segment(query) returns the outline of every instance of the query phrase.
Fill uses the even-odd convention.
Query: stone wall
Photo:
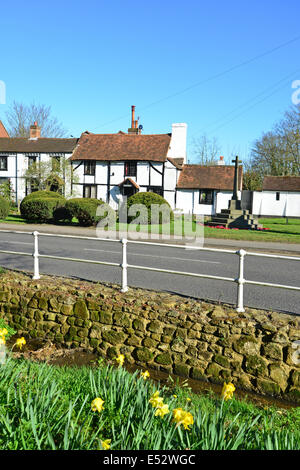
[[[21,273],[8,272],[0,276],[0,315],[21,334],[36,338],[47,338],[65,347],[84,347],[96,351],[101,355],[112,359],[118,353],[123,353],[129,363],[135,363],[150,368],[160,369],[180,376],[220,383],[231,380],[238,388],[300,402],[300,355],[295,342],[300,339],[300,317],[280,313],[249,309],[243,314],[236,312],[232,307],[139,289],[131,289],[123,295],[117,286],[44,276],[42,280],[36,281]]]

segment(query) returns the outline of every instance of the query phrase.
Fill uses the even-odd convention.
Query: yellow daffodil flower
[[[97,397],[92,401],[91,406],[92,411],[96,411],[101,412],[103,408],[104,401],[101,398]]]
[[[221,397],[226,401],[230,399],[232,399],[234,391],[235,391],[235,386],[231,383],[229,381],[228,385],[225,381],[222,390]]]
[[[125,356],[123,354],[119,354],[116,359],[116,363],[117,361],[120,367],[124,364]]]
[[[26,342],[26,341],[24,337],[20,337],[22,338],[18,338],[16,341],[15,345],[21,350],[24,344],[25,346]]]
[[[173,410],[173,414],[174,422],[178,423],[177,424],[177,426],[182,425],[184,426],[184,429],[189,430],[190,430],[189,426],[190,426],[195,422],[191,413],[187,412],[181,408],[177,408]]]
[[[169,413],[169,409],[167,404],[162,404],[162,405],[157,407],[155,414],[155,416],[160,416],[161,418],[165,417],[163,416]]]
[[[141,377],[145,380],[150,377],[150,375],[148,371],[149,370],[145,370],[147,371],[141,372]]]
[[[4,336],[8,334],[8,332],[6,328],[1,328],[0,331],[0,336],[2,337],[6,337]]]
[[[101,441],[101,444],[104,450],[106,450],[110,449],[110,447],[111,439],[107,439],[103,441]]]
[[[190,430],[189,426],[193,425],[194,421],[192,414],[188,412],[186,412],[182,421],[180,424],[183,424],[185,430]]]
[[[159,390],[152,395],[152,396],[149,401],[150,405],[151,403],[153,408],[154,407],[155,408],[163,405],[163,398],[161,397],[159,397]]]
[[[174,398],[177,398],[177,395],[173,395]]]

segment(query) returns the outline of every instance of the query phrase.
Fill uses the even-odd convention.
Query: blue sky
[[[1,3],[0,11],[1,45],[0,78],[6,85],[6,104],[0,104],[0,119],[5,120],[5,112],[13,101],[51,105],[53,115],[58,118],[73,136],[79,136],[85,130],[98,133],[110,133],[127,130],[130,124],[130,107],[134,104],[145,133],[170,133],[172,122],[186,122],[188,126],[188,158],[194,162],[193,141],[205,134],[217,138],[221,148],[220,154],[227,158],[233,152],[245,159],[254,140],[270,129],[292,104],[292,82],[300,79],[300,0],[205,1],[197,0],[157,0],[134,2],[126,0],[48,0],[42,1],[24,0]]]

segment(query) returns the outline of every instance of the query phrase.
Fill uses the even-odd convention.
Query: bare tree
[[[285,113],[283,118],[274,126],[273,130],[263,134],[261,138],[255,141],[254,145],[251,152],[251,164],[252,168],[262,179],[264,175],[281,176],[296,175],[300,175],[300,104],[293,107]]]
[[[51,116],[51,107],[44,105],[37,105],[33,103],[29,105],[14,101],[6,113],[6,127],[11,138],[12,137],[29,137],[30,126],[36,121],[41,128],[41,137],[67,137],[67,130],[63,128],[62,124],[55,117]]]
[[[210,139],[204,134],[199,138],[194,140],[194,151],[193,151],[195,163],[202,165],[213,165],[217,163],[219,152],[220,154],[220,147],[218,142],[215,137]]]

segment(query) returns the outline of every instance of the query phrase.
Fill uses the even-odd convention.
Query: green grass
[[[238,240],[245,240],[267,242],[300,243],[300,219],[288,219],[288,224],[285,218],[262,218],[258,220],[264,227],[270,229],[265,231],[239,230],[227,230],[204,226],[203,238],[212,238]],[[171,222],[169,229],[169,225],[152,225],[139,226],[135,224],[121,224],[117,223],[116,227],[117,231],[124,231],[139,232],[157,234],[168,233],[168,229],[171,235],[182,235],[182,228],[177,226],[174,229],[174,222]],[[12,213],[4,220],[0,220],[0,223],[8,223],[22,225],[20,224],[37,223],[32,221],[28,221],[16,213]],[[186,227],[184,234],[186,236],[191,236],[195,234],[196,224]],[[70,224],[62,223],[56,224],[62,226],[78,226],[78,222],[75,217]]]
[[[298,407],[289,411],[270,408],[260,409],[249,403],[234,399],[224,403],[218,396],[193,395],[188,387],[163,388],[150,380],[144,381],[137,370],[133,375],[124,369],[102,364],[97,368],[58,367],[30,362],[22,359],[16,360],[10,357],[0,369],[0,450],[76,450],[101,449],[101,441],[111,439],[111,450],[185,450],[244,450],[248,449],[273,450],[300,449],[300,412]],[[193,415],[194,422],[190,430],[186,430],[181,426],[177,427],[173,421],[172,409],[181,407]],[[162,418],[155,416],[155,410],[148,401],[156,389],[172,411]],[[91,411],[91,401],[98,396],[104,400],[104,409],[100,413]]]

